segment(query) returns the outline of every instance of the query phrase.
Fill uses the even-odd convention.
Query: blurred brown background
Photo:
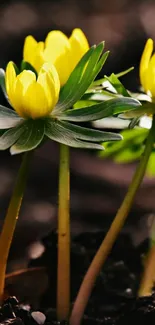
[[[137,68],[141,53],[146,39],[149,37],[155,38],[154,18],[155,12],[155,1],[143,0],[111,0],[107,1],[101,0],[60,0],[42,1],[38,0],[20,1],[11,0],[9,1],[1,1],[0,12],[0,39],[1,45],[0,62],[3,67],[8,60],[12,59],[18,62],[21,58],[24,37],[28,34],[33,34],[39,40],[43,40],[50,29],[60,29],[69,35],[73,28],[78,27],[82,28],[89,40],[90,44],[98,43],[104,39],[106,42],[106,48],[110,49],[111,53],[110,57],[103,72],[117,72],[130,66],[135,65],[135,74],[130,75],[130,82],[128,75],[126,83],[132,87],[136,87],[138,79]]]
[[[131,90],[137,90],[139,82],[138,67],[140,58],[145,42],[148,37],[155,39],[155,1],[143,0],[61,0],[41,1],[37,0],[21,1],[1,1],[0,8],[0,66],[4,68],[9,60],[13,60],[18,64],[22,58],[22,50],[25,35],[31,34],[38,40],[43,40],[48,32],[53,29],[60,29],[69,36],[73,28],[80,27],[88,37],[90,45],[106,40],[106,49],[110,50],[110,56],[103,70],[100,75],[120,72],[134,65],[135,70],[123,78],[124,85]],[[135,165],[124,166],[116,165],[108,161],[101,161],[95,153],[78,150],[71,150],[71,207],[72,229],[73,233],[85,230],[93,230],[107,228],[114,216],[123,198],[135,167]],[[33,242],[40,239],[40,237],[56,227],[57,199],[58,145],[49,142],[35,153],[20,218],[16,232],[11,256],[16,259],[20,258],[22,263],[22,255],[27,254],[29,245]],[[129,229],[136,229],[136,234],[132,231],[135,242],[140,241],[146,236],[144,222],[145,216],[154,211],[155,205],[154,199],[155,191],[155,184],[153,179],[146,179],[139,193],[129,219]],[[4,218],[14,181],[20,164],[21,156],[10,157],[9,152],[0,152],[0,220]],[[2,94],[0,96],[1,104],[6,104]]]

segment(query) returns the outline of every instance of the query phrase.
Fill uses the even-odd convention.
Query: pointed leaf
[[[96,91],[92,93],[89,93],[89,96],[86,98],[88,99],[95,102],[96,101],[103,101],[108,100],[114,98],[120,98],[120,95],[111,92],[106,90],[98,90],[100,91]],[[84,98],[85,100],[85,95]],[[88,96],[88,93],[87,94]]]
[[[129,125],[129,129],[133,129],[136,125],[138,125],[140,118],[138,117],[134,118],[133,118],[130,123]]]
[[[152,102],[152,100],[151,96],[148,95],[143,93],[139,93],[131,92],[130,90],[130,93],[131,97],[135,98],[140,101],[143,102]],[[144,90],[139,90],[142,91]]]
[[[104,78],[100,79],[97,80],[93,82],[91,88],[93,88],[104,83],[106,80],[105,76]],[[134,67],[132,67],[128,69],[119,73],[115,74],[116,77],[119,78],[125,75],[134,69]]]
[[[109,51],[106,51],[102,56],[98,63],[97,64],[95,68],[95,75],[94,80],[102,68],[108,57],[109,53]]]
[[[146,102],[148,103],[144,103],[139,107],[131,111],[125,112],[125,113],[120,115],[120,117],[125,119],[132,118],[141,117],[143,115],[148,114],[146,115],[151,115],[155,113],[155,103],[154,103]]]
[[[4,96],[8,99],[7,93],[6,93],[5,78],[5,72],[1,67],[0,72],[0,85],[4,94]]]
[[[116,74],[115,74],[117,78],[119,78],[127,74],[133,70],[134,70],[134,66],[130,67],[130,68]]]
[[[64,106],[68,107],[69,104],[67,103],[71,102],[73,95],[76,93],[78,84],[80,84],[81,78],[86,67],[89,61],[91,56],[93,53],[95,49],[95,46],[94,46],[89,49],[89,50],[82,58],[73,71],[70,76],[68,80],[64,86],[61,90],[58,103],[54,109],[54,112],[59,110],[63,109]]]
[[[101,55],[104,47],[104,43],[100,43],[96,48],[92,47],[82,58],[70,76],[67,82],[63,88],[62,88],[59,101],[54,110],[52,114],[63,111],[73,106],[75,102],[76,102],[81,98],[92,82],[102,67],[108,55],[106,52],[101,58]]]
[[[17,76],[20,72],[20,70],[14,62],[13,61],[13,65]]]
[[[133,146],[135,145],[131,146],[122,150],[117,154],[114,157],[114,161],[117,163],[129,163],[135,161],[140,158],[143,152],[144,152],[144,148],[143,147],[139,145],[135,146]]]
[[[10,99],[9,101],[8,95],[6,90],[5,79],[5,71],[2,69],[0,69],[0,85],[3,93],[7,101],[10,105],[11,107]]]
[[[42,120],[27,120],[24,124],[22,130],[22,134],[21,134],[19,139],[16,142],[11,148],[10,150],[11,154],[16,154],[24,152],[29,151],[36,148],[38,146],[39,146],[42,141],[44,137],[44,121]]]
[[[92,122],[93,126],[100,129],[116,129],[116,130],[120,129],[120,130],[128,128],[130,121],[131,120],[124,120],[117,117],[108,117],[106,118],[105,116],[105,118]]]
[[[0,106],[0,129],[5,129],[14,127],[19,123],[23,121],[25,121],[20,117],[19,117],[15,111],[6,107],[5,107],[1,105]]]
[[[21,64],[20,71],[27,70],[29,70],[35,73],[36,77],[39,75],[37,73],[33,66],[29,63],[23,60],[22,60]]]
[[[114,73],[112,73],[109,77],[105,76],[105,77],[112,85],[117,92],[119,94],[125,97],[130,97],[130,96],[128,92],[120,81]]]
[[[140,104],[137,100],[131,98],[125,97],[123,98],[117,98],[108,100],[95,105],[78,109],[71,109],[66,111],[58,116],[59,120],[66,120],[76,122],[85,122],[97,120],[101,119],[101,118],[110,116],[123,112],[136,109],[134,108],[141,105]]]
[[[87,140],[93,142],[102,142],[107,141],[122,140],[122,136],[120,134],[108,132],[101,131],[83,127],[63,121],[58,121],[57,124],[58,125],[64,129],[64,132],[69,131],[72,136],[82,140]]]
[[[148,176],[153,177],[155,176],[155,151],[153,151],[150,156],[148,163],[146,172]]]
[[[57,142],[64,144],[68,146],[77,148],[94,149],[98,149],[102,150],[105,148],[101,145],[89,142],[83,141],[81,141],[72,134],[73,133],[63,127],[62,127],[58,121],[50,120],[49,119],[46,121],[45,130],[45,135],[50,139]]]
[[[19,138],[23,133],[23,131],[24,123],[19,123],[21,124],[4,132],[0,137],[0,150],[5,150],[11,147]]]
[[[120,153],[123,157],[123,151],[124,153],[127,149],[127,155],[129,155],[130,153],[130,161],[132,161],[131,152],[132,151],[134,150],[135,151],[139,148],[141,148],[143,151],[143,145],[146,138],[148,134],[148,129],[138,128],[136,129],[130,130],[130,129],[121,131],[121,134],[123,138],[123,140],[122,141],[114,142],[110,142],[104,143],[105,148],[106,150],[105,151],[100,153],[99,156],[103,158],[108,157],[112,157],[115,161],[115,157],[119,157],[118,156]],[[141,151],[139,151],[139,155],[141,155]],[[134,159],[134,151],[133,153],[133,161]]]
[[[98,103],[96,100],[96,102],[93,100],[80,100],[74,104],[74,109],[76,109],[90,106],[94,105],[96,103],[97,104]]]

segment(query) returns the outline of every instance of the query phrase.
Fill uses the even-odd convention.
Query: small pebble
[[[36,312],[32,312],[31,315],[34,320],[40,325],[43,325],[45,323],[46,317],[44,314],[38,311],[34,311]]]
[[[126,292],[128,295],[132,294],[132,292],[131,288],[127,288],[126,291]]]

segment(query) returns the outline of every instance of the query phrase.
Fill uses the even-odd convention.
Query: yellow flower
[[[155,97],[155,54],[152,55],[153,49],[153,41],[152,39],[148,39],[145,46],[141,59],[140,64],[140,80],[143,87],[144,91],[152,97]]]
[[[40,68],[44,62],[48,62],[54,64],[57,70],[60,80],[61,86],[65,84],[73,70],[82,57],[89,49],[89,45],[87,40],[84,34],[81,29],[75,28],[69,38],[65,34],[58,30],[56,30],[49,32],[44,42],[37,42],[31,35],[27,36],[25,40],[23,54],[24,60],[30,63],[36,70],[38,72]]]
[[[17,113],[22,117],[35,119],[40,118],[46,116],[51,112],[58,100],[60,88],[60,83],[58,75],[56,70],[54,66],[50,64],[46,63],[42,66],[39,72],[37,80],[35,73],[29,70],[23,70],[20,74],[16,75],[16,73],[13,62],[9,62],[6,69],[6,78],[5,78],[7,94],[11,104]]]

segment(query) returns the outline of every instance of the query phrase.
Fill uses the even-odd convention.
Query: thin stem
[[[11,244],[19,214],[20,209],[22,201],[28,173],[29,160],[31,153],[30,151],[29,153],[25,153],[18,174],[14,189],[12,195],[4,222],[1,234],[0,235],[0,304],[3,300],[4,288],[5,281],[5,277],[7,262]]]
[[[124,200],[113,221],[109,230],[104,239],[95,256],[84,278],[74,304],[70,320],[70,325],[79,325],[80,323],[87,304],[97,277],[98,276],[105,261],[110,252],[113,245],[118,235],[122,228],[130,210],[134,199],[138,189],[143,179],[147,165],[152,149],[154,141],[155,135],[155,119],[153,116],[153,121],[152,126],[147,139],[145,149],[143,155],[134,175]]]
[[[59,179],[59,197],[58,220],[58,259],[57,282],[57,317],[59,321],[68,319],[70,308],[70,218],[69,214],[70,198],[70,182],[69,159],[69,147],[60,143],[60,156]]]
[[[152,289],[154,284],[155,278],[155,245],[153,245],[150,249],[145,263],[145,267],[143,275],[141,281],[138,293],[138,297],[149,296],[152,294]]]

